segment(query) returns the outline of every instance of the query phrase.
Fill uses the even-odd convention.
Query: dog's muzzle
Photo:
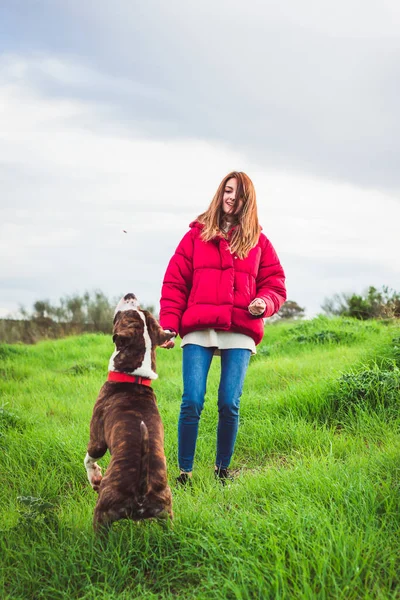
[[[139,307],[139,303],[136,297],[133,293],[129,293],[122,297],[117,306],[115,310],[114,316],[119,312],[123,311],[132,310],[137,310]]]

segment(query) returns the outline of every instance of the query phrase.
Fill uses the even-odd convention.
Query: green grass
[[[400,329],[395,323],[318,318],[308,322],[268,326],[257,356],[252,357],[241,402],[240,426],[232,467],[236,473],[236,481],[224,489],[213,480],[217,417],[216,400],[220,359],[215,358],[211,367],[206,403],[201,421],[192,491],[173,488],[175,520],[172,527],[153,522],[116,522],[106,542],[96,539],[91,529],[96,496],[88,484],[83,466],[93,405],[106,375],[109,356],[113,349],[111,336],[87,335],[33,345],[0,345],[0,597],[6,599],[191,599],[377,599],[400,598],[400,558],[399,547],[400,503],[400,370]],[[165,446],[171,483],[176,475],[177,427],[181,390],[181,353],[178,347],[172,351],[158,350],[158,379],[154,385],[166,434]]]

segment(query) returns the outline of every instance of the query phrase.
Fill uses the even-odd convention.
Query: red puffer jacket
[[[163,328],[178,332],[182,337],[190,332],[210,328],[218,330],[238,332],[252,337],[257,345],[262,340],[264,329],[263,317],[269,317],[277,312],[286,299],[285,275],[274,249],[265,235],[261,233],[257,244],[249,253],[245,259],[241,259],[230,252],[228,241],[219,235],[208,242],[201,241],[200,235],[203,225],[195,221],[190,224],[191,229],[182,239],[168,265],[163,282],[160,305],[160,323]],[[248,312],[248,304],[257,297],[265,300],[266,310],[262,315],[255,317]]]

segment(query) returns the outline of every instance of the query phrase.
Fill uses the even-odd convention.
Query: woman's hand
[[[248,308],[249,312],[254,316],[258,316],[264,313],[265,309],[266,309],[266,305],[265,301],[260,298],[256,298],[249,304]]]
[[[175,337],[174,337],[160,345],[160,348],[171,349],[175,346]],[[176,333],[170,330],[163,330],[169,333]]]

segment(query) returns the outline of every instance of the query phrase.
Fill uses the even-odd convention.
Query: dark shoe
[[[222,485],[226,485],[226,483],[232,482],[235,478],[230,474],[228,469],[226,468],[216,468],[214,472],[215,477]]]
[[[179,486],[185,487],[187,486],[191,487],[192,485],[192,481],[190,476],[186,473],[181,473],[176,479],[176,485]]]

